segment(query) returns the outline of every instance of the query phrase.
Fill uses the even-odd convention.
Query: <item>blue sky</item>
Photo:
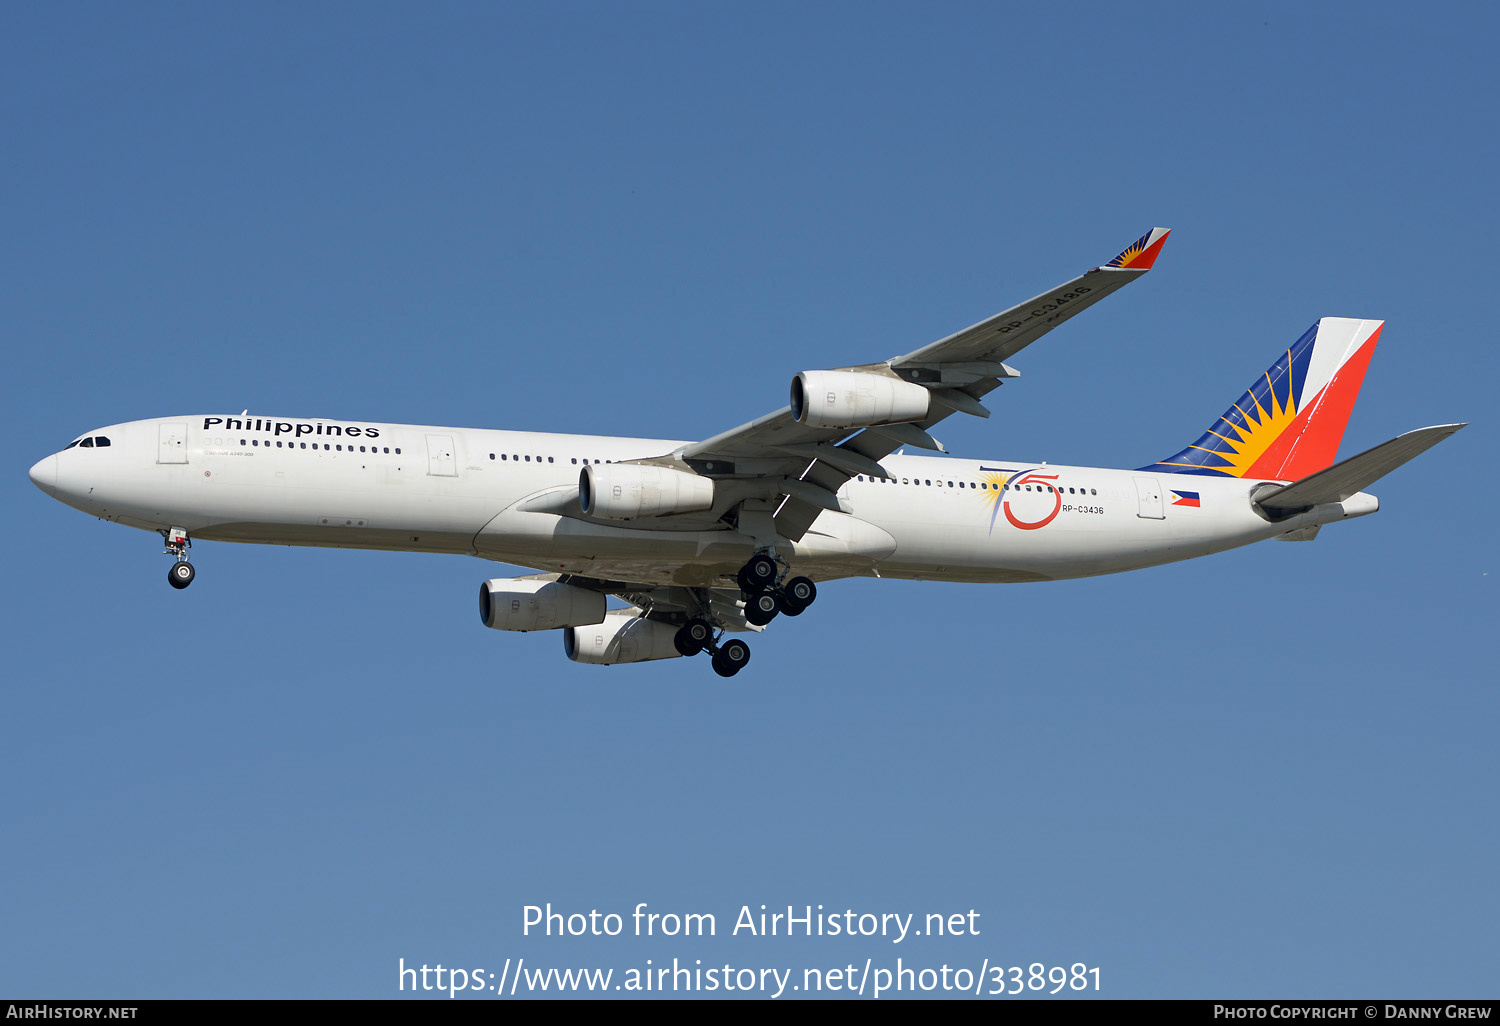
[[[1494,485],[1492,251],[1496,241],[1493,8],[1360,5],[759,4],[703,5],[10,5],[0,17],[0,254],[11,449],[6,570],[0,993],[84,997],[397,997],[397,965],[641,968],[674,958],[745,967],[1068,965],[1100,966],[1103,995],[1119,997],[1472,996],[1494,993],[1496,715]],[[1422,425],[1472,419],[1473,426],[1375,487],[1384,509],[1302,545],[1270,544],[1114,578],[1029,586],[828,583],[815,609],[760,636],[750,668],[726,683],[698,659],[599,669],[568,663],[554,634],[503,636],[475,622],[475,586],[508,570],[466,558],[203,544],[192,589],[173,592],[155,538],[68,511],[29,485],[26,467],[89,428],[130,419],[218,411],[682,438],[703,438],[782,405],[792,374],[905,353],[1099,264],[1156,223],[1175,230],[1152,274],[1024,352],[989,421],[955,417],[939,435],[955,455],[1132,468],[1181,448],[1320,315],[1387,319],[1343,453]],[[908,939],[728,937],[738,908],[763,904],[883,913],[980,912],[980,936]],[[715,913],[720,936],[698,940],[522,937],[523,905]]]

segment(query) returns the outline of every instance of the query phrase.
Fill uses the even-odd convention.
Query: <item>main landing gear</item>
[[[186,550],[192,545],[185,530],[175,527],[160,532],[166,543],[164,553],[175,556],[175,561],[168,573],[169,584],[175,589],[181,590],[189,586],[195,578],[195,570],[192,564],[187,561]]]
[[[758,553],[750,559],[737,575],[737,580],[745,597],[745,616],[748,623],[757,626],[766,626],[779,612],[793,617],[799,615],[816,599],[816,585],[807,577],[794,577],[783,582],[784,574],[783,565],[766,553]]]
[[[784,578],[788,568],[769,554],[758,553],[737,573],[737,580],[744,596],[745,620],[751,625],[764,626],[781,613],[792,616],[800,615],[816,599],[816,585],[807,577]],[[748,664],[750,657],[749,645],[736,638],[720,642],[723,635],[711,619],[695,616],[680,627],[674,637],[674,645],[680,654],[690,657],[705,651],[710,652],[713,669],[722,677],[732,677]]]
[[[714,627],[705,619],[695,618],[690,620],[679,629],[674,637],[675,648],[684,656],[694,656],[705,650],[711,651],[712,666],[719,676],[732,677],[747,665],[750,658],[750,646],[738,639],[732,639],[721,644],[716,643]]]

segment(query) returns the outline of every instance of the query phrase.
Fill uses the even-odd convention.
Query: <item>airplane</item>
[[[1335,456],[1384,321],[1324,316],[1283,352],[1201,436],[1175,454],[1133,470],[1062,466],[1021,459],[954,459],[929,431],[953,413],[989,417],[983,398],[1019,373],[1005,362],[1066,320],[1150,271],[1170,230],[1156,227],[1104,265],[937,342],[883,362],[796,374],[788,406],[703,441],[685,441],[389,424],[340,419],[211,414],[133,421],[92,430],[31,467],[30,478],[43,492],[78,510],[164,537],[172,587],[185,589],[196,576],[186,552],[195,540],[466,554],[538,571],[481,583],[478,612],[485,627],[510,631],[561,630],[567,657],[584,664],[620,664],[709,653],[713,670],[728,678],[747,666],[751,649],[739,635],[763,630],[777,616],[797,617],[815,602],[819,584],[850,577],[1001,583],[1049,581],[1116,573],[1207,555],[1266,539],[1310,541],[1324,525],[1377,512],[1379,500],[1362,489],[1462,428],[1462,422],[1417,429],[1338,463]]]

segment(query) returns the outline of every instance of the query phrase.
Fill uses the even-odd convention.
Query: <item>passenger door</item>
[[[428,476],[457,477],[455,448],[453,436],[430,434],[426,436],[429,461]]]
[[[188,462],[187,453],[185,444],[187,425],[183,423],[164,423],[159,426],[159,446],[157,464],[183,464]]]
[[[1139,502],[1138,517],[1152,519],[1165,519],[1162,494],[1159,484],[1155,478],[1141,477],[1135,477],[1135,481]]]

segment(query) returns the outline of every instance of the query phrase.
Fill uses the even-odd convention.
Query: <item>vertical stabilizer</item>
[[[1305,333],[1192,445],[1146,469],[1159,472],[1283,480],[1299,480],[1332,465],[1384,321],[1325,317]]]

